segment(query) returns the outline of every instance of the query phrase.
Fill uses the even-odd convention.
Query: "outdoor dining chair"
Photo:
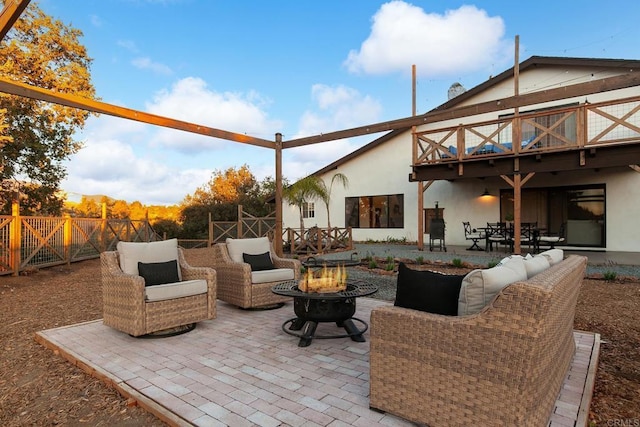
[[[476,229],[471,227],[470,222],[463,222],[464,231],[465,239],[468,240],[472,240],[472,245],[466,250],[477,250],[481,251],[485,249],[479,247],[478,242],[485,239],[485,234],[481,231],[476,230]]]

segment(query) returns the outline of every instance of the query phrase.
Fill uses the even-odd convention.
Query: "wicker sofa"
[[[431,427],[480,425],[529,426],[543,426],[547,424],[575,351],[573,324],[578,293],[585,273],[586,257],[571,255],[527,280],[509,284],[478,313],[464,316],[445,316],[394,306],[378,307],[371,312],[370,377],[370,405],[372,409],[388,412],[417,423],[423,423]]]

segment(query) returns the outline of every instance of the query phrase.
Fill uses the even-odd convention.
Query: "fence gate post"
[[[67,214],[65,218],[64,229],[63,233],[64,247],[64,251],[66,260],[69,267],[71,263],[72,251],[72,224],[70,216]]]
[[[243,231],[242,227],[243,215],[243,207],[242,205],[238,205],[238,209],[237,214],[238,218],[237,233],[237,238],[243,238]]]
[[[21,222],[19,204],[16,200],[12,204],[12,209],[13,223],[10,229],[10,246],[11,260],[10,264],[12,267],[14,277],[19,275],[21,259],[20,253],[21,249]]]

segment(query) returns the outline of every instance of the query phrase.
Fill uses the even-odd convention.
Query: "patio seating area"
[[[293,315],[292,302],[279,309],[249,311],[218,301],[217,319],[199,322],[195,330],[182,335],[158,339],[141,339],[116,331],[99,320],[37,332],[36,340],[88,372],[109,384],[170,425],[253,425],[268,426],[291,425],[397,425],[415,425],[405,420],[369,409],[369,332],[364,333],[365,342],[355,342],[349,339],[314,340],[310,347],[297,347],[297,339],[281,331],[282,322]],[[577,349],[548,426],[586,426],[599,350],[599,334],[574,331]],[[369,322],[372,308],[392,303],[365,297],[358,299],[357,316]],[[320,324],[318,328],[336,329],[334,324]]]

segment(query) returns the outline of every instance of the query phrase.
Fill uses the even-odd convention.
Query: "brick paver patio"
[[[369,409],[369,331],[364,334],[368,342],[358,343],[347,338],[333,339],[314,339],[309,347],[297,347],[298,339],[283,332],[281,328],[282,322],[294,316],[291,302],[280,309],[265,311],[245,311],[218,301],[218,315],[216,319],[199,323],[194,331],[174,337],[155,339],[134,338],[105,326],[99,320],[42,331],[36,334],[37,340],[95,376],[100,378],[170,425],[230,426],[411,426],[415,424],[388,414],[382,414]],[[548,425],[558,427],[586,425],[599,349],[599,335],[575,331],[577,352]],[[371,308],[390,302],[368,298],[359,298],[356,317],[369,321]],[[345,332],[332,324],[320,324],[317,332],[327,334]]]

